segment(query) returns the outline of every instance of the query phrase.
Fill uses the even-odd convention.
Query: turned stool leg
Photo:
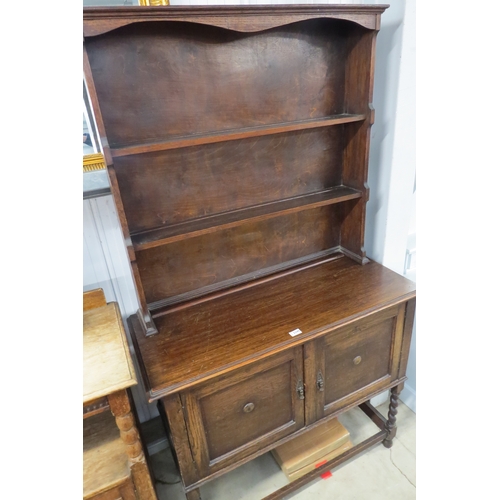
[[[125,444],[134,485],[140,500],[157,500],[156,493],[151,478],[143,450],[139,434],[132,411],[126,389],[109,395],[108,399],[111,411],[115,418],[117,426],[120,431],[120,435]]]
[[[395,437],[397,430],[396,423],[396,419],[398,403],[399,387],[394,387],[391,391],[389,410],[388,415],[388,419],[386,423],[385,428],[387,432],[387,436],[383,441],[384,447],[388,448],[392,447],[393,443],[393,438]]]

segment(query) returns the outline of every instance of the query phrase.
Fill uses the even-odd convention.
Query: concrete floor
[[[416,415],[402,403],[399,404],[397,419],[398,431],[392,449],[387,449],[380,443],[366,452],[333,470],[333,476],[327,479],[318,479],[285,498],[297,500],[327,499],[342,500],[410,500],[416,499]],[[287,479],[269,452],[260,457],[200,487],[202,500],[259,500],[287,483]],[[159,500],[186,500],[183,492],[170,450],[166,448],[152,455],[151,459]],[[350,431],[352,443],[356,444],[379,430],[362,411],[356,408],[339,417],[343,425]],[[388,402],[377,408],[386,416]]]

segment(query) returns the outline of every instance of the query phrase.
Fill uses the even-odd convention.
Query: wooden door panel
[[[309,376],[308,380],[314,379],[316,387],[316,413],[312,416],[308,416],[308,424],[311,420],[325,416],[390,385],[391,381],[397,379],[404,318],[404,305],[393,307],[371,315],[333,332],[316,341],[313,346],[316,373]]]
[[[253,440],[293,421],[294,417],[293,398],[289,363],[285,363],[268,370],[234,386],[199,399],[200,410],[205,424],[208,449],[210,459],[214,460],[242,446],[247,442]],[[276,393],[276,387],[281,387],[280,391]]]
[[[189,437],[201,477],[207,476],[254,452],[258,449],[299,429],[304,426],[304,402],[298,395],[297,386],[302,379],[302,347],[297,347],[205,383],[183,393],[181,397],[186,410],[185,414]]]
[[[326,339],[324,345],[325,367],[324,381],[325,385],[325,400],[327,404],[338,400],[360,389],[390,373],[391,349],[394,326],[394,318],[388,318],[368,329],[363,329],[358,332],[348,330]]]

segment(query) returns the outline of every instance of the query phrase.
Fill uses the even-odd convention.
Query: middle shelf
[[[141,154],[200,145],[231,141],[295,131],[306,130],[316,128],[327,127],[362,121],[366,119],[366,114],[341,113],[318,118],[312,118],[281,123],[267,124],[241,128],[171,137],[161,142],[157,142],[118,146],[111,147],[111,153],[114,158],[118,157]]]
[[[326,190],[244,208],[187,221],[164,227],[132,234],[131,239],[135,250],[145,250],[169,243],[241,225],[249,221],[260,221],[299,211],[343,202],[359,198],[363,195],[360,191],[344,186],[338,186]]]

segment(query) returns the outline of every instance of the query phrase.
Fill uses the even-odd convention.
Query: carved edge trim
[[[256,32],[287,25],[300,21],[325,18],[351,21],[371,30],[379,31],[380,27],[380,16],[390,5],[365,5],[356,8],[346,5],[330,7],[326,4],[320,8],[311,6],[236,6],[216,7],[200,6],[178,7],[150,7],[138,9],[133,7],[125,8],[83,8],[83,34],[87,37],[96,36],[133,23],[151,21],[181,21],[208,25],[240,32]],[[278,19],[273,16],[287,14],[287,19]]]

